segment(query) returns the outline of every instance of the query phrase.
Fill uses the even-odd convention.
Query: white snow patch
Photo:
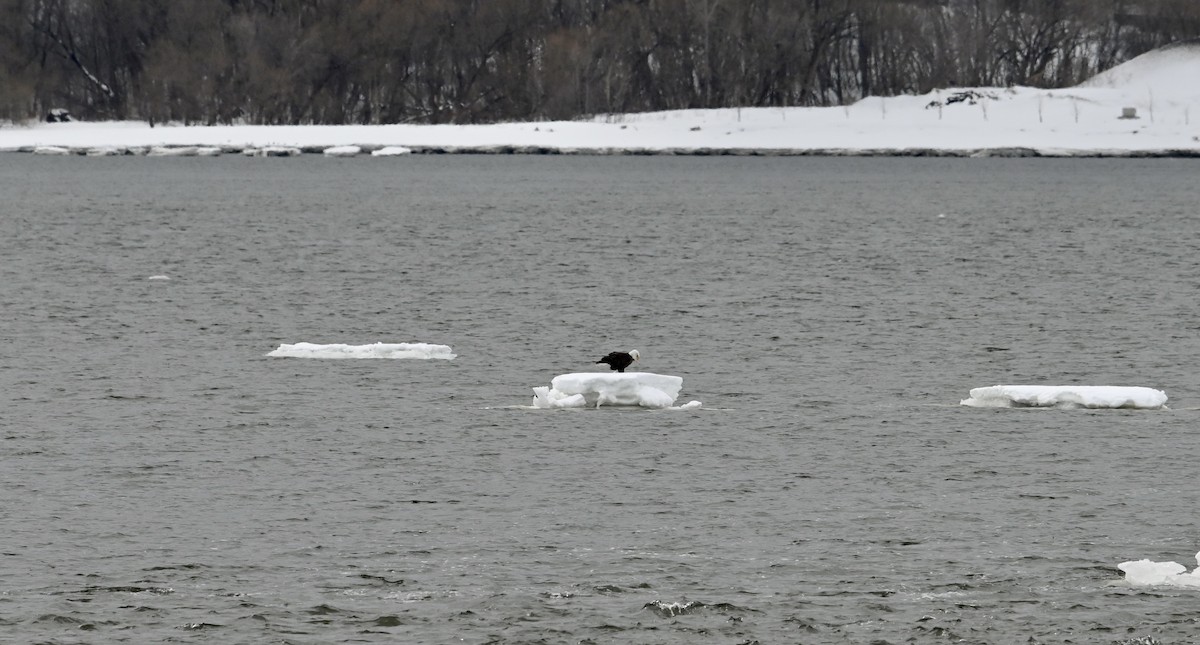
[[[161,275],[153,275],[148,277],[147,280],[158,281],[168,281],[172,279],[168,276],[159,274]]]
[[[1155,94],[1162,98],[1177,98],[1200,96],[1200,87],[1193,83],[1181,83],[1182,79],[1200,79],[1200,44],[1185,43],[1165,47],[1145,53],[1101,73],[1082,83],[1078,87],[1110,88],[1125,91],[1131,94]]]
[[[1129,561],[1118,564],[1118,569],[1125,573],[1124,582],[1130,586],[1141,587],[1158,587],[1163,586],[1200,588],[1200,566],[1189,573],[1185,566],[1176,562],[1156,562],[1146,559],[1135,561]],[[1200,553],[1196,553],[1196,559],[1200,564]]]
[[[540,409],[615,406],[634,406],[663,409],[672,407],[682,386],[683,379],[677,376],[640,372],[609,373],[597,372],[563,374],[553,378],[550,387],[534,387],[533,406]],[[693,401],[677,409],[694,409],[700,407],[700,401]]]
[[[272,357],[311,358],[322,359],[361,359],[374,358],[397,359],[438,359],[449,360],[457,357],[448,345],[417,343],[377,343],[365,345],[331,344],[318,344],[303,342],[294,344],[283,344],[266,355]]]
[[[1050,386],[1028,385],[999,385],[971,389],[969,398],[961,401],[961,405],[976,407],[1041,407],[1064,408],[1115,408],[1160,409],[1165,407],[1168,397],[1163,391],[1146,387],[1106,386]]]

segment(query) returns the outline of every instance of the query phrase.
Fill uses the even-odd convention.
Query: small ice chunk
[[[545,409],[578,408],[586,407],[587,403],[585,397],[581,394],[577,394],[569,395],[545,386],[533,387],[534,395],[533,403],[534,407]]]
[[[334,146],[327,148],[323,151],[324,156],[333,157],[354,157],[358,155],[362,152],[362,147],[355,145],[346,145],[344,146]]]
[[[146,154],[146,156],[155,157],[192,157],[198,155],[198,148],[194,146],[153,146]]]
[[[398,156],[411,154],[412,150],[409,148],[401,146],[387,146],[380,149],[374,150],[371,154],[374,156]]]
[[[243,155],[255,157],[285,157],[298,156],[302,154],[302,150],[294,147],[280,146],[267,146],[260,148],[248,148],[243,151]]]

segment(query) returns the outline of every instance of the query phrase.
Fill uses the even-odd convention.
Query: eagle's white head
[[[634,349],[629,352],[629,353],[632,357],[635,362],[639,360],[640,358],[640,354],[638,350]]]

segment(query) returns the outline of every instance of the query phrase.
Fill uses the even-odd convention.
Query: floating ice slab
[[[1200,567],[1188,573],[1186,567],[1178,562],[1156,562],[1146,559],[1142,560],[1122,562],[1117,566],[1125,575],[1124,581],[1131,586],[1170,586],[1200,588]],[[1200,553],[1196,553],[1196,559],[1200,564]]]
[[[266,355],[272,357],[313,358],[324,359],[357,359],[374,358],[397,359],[452,359],[456,357],[449,346],[436,344],[416,343],[377,343],[365,345],[330,344],[318,344],[301,342],[294,344],[283,344]]]
[[[322,153],[326,156],[333,157],[354,157],[358,155],[362,152],[362,147],[355,145],[347,145],[345,146],[333,146],[325,149]]]
[[[261,148],[248,148],[242,151],[243,156],[260,157],[287,157],[298,156],[302,154],[302,150],[296,147],[282,146],[266,146]]]
[[[1024,385],[999,385],[972,389],[969,398],[961,401],[961,405],[976,407],[1027,407],[1159,409],[1164,408],[1168,397],[1160,390],[1144,387],[1104,386],[1046,386]]]
[[[677,376],[640,372],[610,373],[597,372],[593,373],[572,373],[555,376],[550,387],[534,387],[533,406],[539,408],[569,408],[611,406],[636,406],[654,408],[670,408],[679,394],[683,379]],[[701,406],[699,402],[693,401],[680,408],[691,409]]]
[[[409,148],[401,146],[386,146],[382,148],[372,151],[371,155],[379,157],[386,156],[399,156],[412,154],[412,150]]]

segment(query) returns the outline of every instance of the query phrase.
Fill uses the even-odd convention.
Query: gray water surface
[[[1193,565],[1200,542],[1195,475],[1200,446],[1196,163],[1184,160],[439,157],[328,159],[61,158],[0,154],[0,634],[3,642],[442,643],[1134,643],[1191,643],[1200,635],[1197,591],[1119,587],[1118,562],[1146,558]],[[533,388],[564,372],[594,370],[601,354],[634,348],[642,351],[641,369],[684,377],[682,401],[704,401],[699,411],[527,410]],[[975,409],[957,405],[973,387],[1000,384],[1148,385],[1168,392],[1171,411]],[[290,343],[432,342],[453,346],[455,361],[275,359],[264,354]]]

